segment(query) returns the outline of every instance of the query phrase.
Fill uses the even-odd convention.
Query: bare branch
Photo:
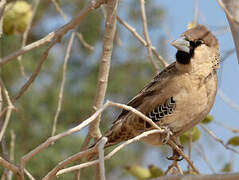
[[[199,15],[198,10],[198,0],[194,0],[194,22],[196,26],[198,23],[198,13]]]
[[[94,51],[94,47],[87,43],[84,38],[82,34],[81,33],[77,33],[77,36],[80,41],[84,47],[90,49],[88,50]]]
[[[10,133],[11,138],[10,145],[10,161],[12,161],[13,163],[14,159],[15,145],[15,140],[16,136],[13,130],[11,130]],[[8,175],[8,180],[11,180],[12,179],[12,175],[13,175],[12,171],[9,171],[7,177]]]
[[[206,154],[202,145],[198,142],[197,141],[197,146],[198,144],[197,149],[195,145],[194,148],[197,152],[202,158],[212,172],[215,173],[215,170],[213,166],[210,162],[207,156],[206,155]]]
[[[229,106],[238,111],[239,111],[239,105],[236,103],[231,99],[224,94],[220,88],[218,91],[218,94],[224,102],[228,104]]]
[[[238,25],[239,25],[239,22],[231,13],[226,7],[224,3],[220,0],[216,0],[218,1],[218,3],[224,11],[229,18],[235,23]]]
[[[224,11],[227,16],[227,18],[229,23],[233,38],[237,55],[238,63],[239,61],[239,27],[239,13],[238,9],[239,3],[238,1],[230,0],[217,0],[219,4]]]
[[[65,81],[66,72],[67,68],[67,65],[70,55],[71,48],[76,34],[76,31],[73,31],[69,40],[68,47],[67,45],[66,52],[63,65],[62,80],[61,82],[59,94],[58,101],[57,109],[55,114],[54,119],[53,125],[52,132],[51,136],[54,136],[55,134],[56,128],[58,117],[60,113],[61,109],[63,96]]]
[[[59,5],[56,1],[57,0],[51,0],[53,3],[56,9],[62,17],[63,17],[65,21],[68,21],[68,17],[67,16],[62,10]]]
[[[34,156],[39,153],[46,148],[51,144],[56,141],[64,137],[72,134],[79,131],[83,128],[88,125],[93,121],[94,121],[96,117],[100,114],[109,106],[109,102],[106,102],[103,107],[98,110],[91,116],[87,119],[77,126],[66,131],[57,135],[53,136],[49,138],[44,142],[38,146],[30,152],[23,156],[21,160],[21,173],[22,173],[26,162],[32,158]]]
[[[159,70],[159,68],[157,64],[154,60],[152,56],[152,45],[151,41],[149,37],[147,23],[147,19],[145,11],[145,2],[144,0],[140,0],[141,10],[141,17],[143,25],[143,29],[144,35],[147,45],[148,58],[152,64],[156,72],[160,71]]]
[[[143,46],[147,47],[147,42],[136,32],[135,28],[134,28],[131,26],[126,22],[119,17],[117,15],[117,18],[118,22],[128,29],[131,33],[132,35],[136,37],[136,39],[138,39]],[[168,66],[168,62],[167,64],[166,62],[163,58],[163,57],[158,54],[156,48],[153,46],[151,46],[152,51],[156,58],[160,61],[163,66],[163,67],[167,67]]]
[[[26,44],[28,36],[29,33],[32,25],[32,23],[36,13],[40,0],[35,0],[33,11],[32,15],[29,22],[28,21],[27,27],[23,35],[23,38],[21,48],[23,48]],[[25,73],[24,67],[21,60],[22,60],[22,56],[18,56],[17,60],[18,60],[20,68],[20,71],[23,77],[25,77],[26,80],[27,78],[27,77]]]
[[[165,130],[163,130],[159,127],[150,119],[142,113],[132,107],[122,104],[107,101],[102,108],[101,108],[95,112],[92,116],[85,120],[79,125],[67,131],[52,137],[37,147],[29,153],[23,157],[25,159],[22,159],[21,167],[24,167],[25,163],[35,155],[42,151],[42,150],[46,148],[53,142],[54,142],[59,139],[76,132],[81,130],[81,129],[89,124],[100,114],[107,108],[111,106],[115,106],[116,107],[125,109],[130,111],[143,119],[151,124],[151,126],[156,128],[159,130],[156,132],[165,132],[169,133]],[[78,153],[72,156],[61,162],[51,171],[45,176],[44,180],[52,179],[58,171],[68,164],[74,161],[80,159],[82,156],[86,157],[86,155],[90,154],[97,151],[95,148],[92,148]]]
[[[79,14],[74,17],[71,21],[54,32],[49,33],[48,35],[41,39],[24,47],[20,49],[1,59],[0,60],[0,67],[8,63],[18,56],[26,53],[32,50],[41,46],[49,43],[55,40],[59,42],[61,40],[62,36],[66,34],[69,30],[76,28],[84,17],[89,14],[89,13],[95,9],[96,9],[106,2],[108,0],[91,0],[88,4],[83,10],[79,12]]]
[[[103,137],[100,141],[98,146],[99,158],[100,175],[100,180],[105,180],[106,178],[105,179],[105,174],[104,159],[104,147],[108,139],[105,137]]]
[[[18,174],[19,174],[20,170],[19,172],[19,168],[15,165],[9,162],[1,157],[0,158],[0,164],[5,168],[12,171],[13,173]]]
[[[221,174],[205,175],[170,175],[162,177],[156,178],[153,180],[232,180],[239,179],[239,173],[234,173],[230,174]]]
[[[3,15],[4,11],[7,1],[5,0],[1,0],[0,5],[0,38],[1,38],[3,31]]]
[[[112,0],[107,2],[107,15],[105,25],[105,31],[104,36],[102,53],[100,66],[99,69],[98,81],[95,98],[94,100],[94,104],[93,108],[95,109],[99,109],[103,104],[106,92],[108,81],[109,72],[112,53],[113,47],[113,42],[116,30],[116,20],[117,12],[118,0]],[[101,133],[99,129],[100,120],[100,116],[99,115],[95,121],[95,122],[91,123],[89,128],[89,132],[91,136],[97,139],[101,137]]]
[[[191,167],[193,171],[197,173],[198,174],[200,174],[200,172],[194,167],[193,163],[189,158],[182,150],[183,149],[181,149],[171,140],[170,140],[166,143],[169,145],[181,155],[188,163]]]
[[[213,132],[204,126],[205,125],[200,124],[200,127],[215,140],[221,144],[227,149],[237,154],[239,154],[239,151],[238,150],[231,147],[223,142],[223,140],[222,140],[216,136]]]
[[[152,130],[144,132],[141,134],[125,142],[118,146],[113,150],[106,156],[105,156],[104,160],[107,160],[111,158],[112,156],[125,147],[130,144],[141,139],[142,138],[147,136],[151,134],[158,133],[163,133],[166,131],[164,130],[160,130],[156,129],[158,130]],[[95,160],[93,161],[92,161],[78,165],[70,167],[71,168],[67,168],[60,170],[57,174],[57,176],[63,174],[78,170],[83,168],[95,165],[99,163],[99,160]]]
[[[11,116],[12,110],[15,109],[15,108],[12,103],[8,94],[8,92],[4,86],[3,82],[0,79],[0,84],[3,94],[3,95],[5,98],[7,102],[7,107],[5,120],[1,129],[0,136],[0,142],[1,142],[6,130],[8,124]]]
[[[48,56],[48,54],[50,50],[57,42],[58,41],[53,41],[47,48],[44,52],[37,67],[27,82],[23,85],[21,89],[17,94],[13,100],[13,102],[14,102],[20,98],[29,87],[32,84],[39,73],[43,64],[46,60]]]

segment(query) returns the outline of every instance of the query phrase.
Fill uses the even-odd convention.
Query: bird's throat
[[[176,61],[181,64],[185,65],[190,64],[190,61],[193,55],[193,51],[189,53],[187,53],[183,51],[177,51],[176,56]]]

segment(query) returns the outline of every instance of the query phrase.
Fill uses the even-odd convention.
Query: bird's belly
[[[176,108],[175,112],[171,115],[164,117],[162,121],[157,123],[160,127],[167,126],[172,131],[174,135],[179,136],[183,134],[186,131],[190,129],[204,119],[211,109],[214,103],[215,98],[217,90],[217,77],[216,73],[211,75],[204,84],[198,86],[194,86],[195,89],[188,90],[187,88],[182,90],[180,93],[175,96],[176,102]],[[143,141],[149,144],[154,145],[158,145],[162,144],[162,135],[158,134],[153,134],[143,138]]]
[[[190,129],[204,119],[206,116],[210,111],[214,103],[217,90],[217,77],[216,73],[213,74],[205,80],[205,83],[201,83],[197,86],[193,87],[196,88],[191,91],[187,92],[185,89],[185,93],[180,93],[178,98],[182,100],[181,101],[179,100],[176,108],[175,117],[171,120],[168,121],[170,129],[172,129],[173,133],[176,135],[180,135],[184,133],[186,131]]]

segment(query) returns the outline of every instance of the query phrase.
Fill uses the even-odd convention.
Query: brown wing
[[[145,98],[151,96],[155,94],[157,89],[156,88],[156,84],[161,83],[162,83],[163,80],[167,78],[170,73],[171,72],[175,70],[175,62],[174,62],[167,67],[154,77],[154,79],[141,90],[127,105],[132,107],[135,108],[136,108],[142,104]],[[113,124],[117,122],[117,121],[128,113],[130,112],[127,110],[122,110],[122,112],[121,113]]]

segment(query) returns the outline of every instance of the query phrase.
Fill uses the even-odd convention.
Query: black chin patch
[[[189,64],[191,59],[193,55],[193,51],[189,51],[191,52],[189,53],[182,51],[177,51],[176,56],[177,63],[178,62],[181,64],[185,64],[183,65]]]

